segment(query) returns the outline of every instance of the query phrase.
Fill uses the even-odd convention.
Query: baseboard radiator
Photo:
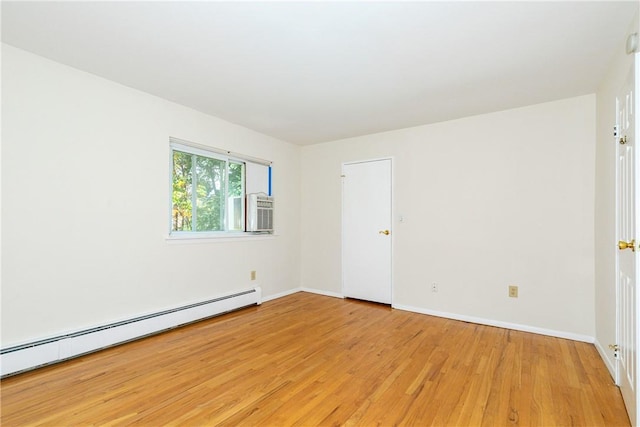
[[[257,287],[249,290],[159,312],[84,330],[1,349],[0,354],[0,375],[4,377],[83,355],[126,342],[145,337],[187,324],[253,305],[259,305],[262,301],[261,288]]]

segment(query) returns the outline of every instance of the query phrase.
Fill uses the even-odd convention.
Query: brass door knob
[[[390,231],[388,230],[382,230],[378,232],[380,233],[379,234],[389,235],[390,233]]]
[[[621,250],[630,249],[635,252],[635,240],[631,240],[630,242],[620,241],[618,243],[618,248]]]

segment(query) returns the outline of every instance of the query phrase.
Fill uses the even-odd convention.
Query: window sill
[[[239,232],[235,233],[198,233],[170,234],[165,236],[165,241],[171,243],[182,244],[205,243],[215,243],[244,241],[267,240],[272,240],[276,238],[277,234],[255,234],[243,232]]]

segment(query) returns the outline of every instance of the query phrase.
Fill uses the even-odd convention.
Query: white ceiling
[[[283,2],[49,2],[2,2],[2,38],[3,42],[292,143],[309,144],[441,121],[595,92],[616,50],[623,50],[627,31],[638,8],[638,1],[614,2]]]

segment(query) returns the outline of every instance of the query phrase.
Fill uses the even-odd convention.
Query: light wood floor
[[[1,385],[2,426],[45,425],[226,425],[230,426],[401,425],[499,426],[504,425],[566,426],[629,426],[623,402],[595,348],[589,344],[449,320],[391,309],[385,306],[302,293],[297,294],[70,361],[2,380]]]

